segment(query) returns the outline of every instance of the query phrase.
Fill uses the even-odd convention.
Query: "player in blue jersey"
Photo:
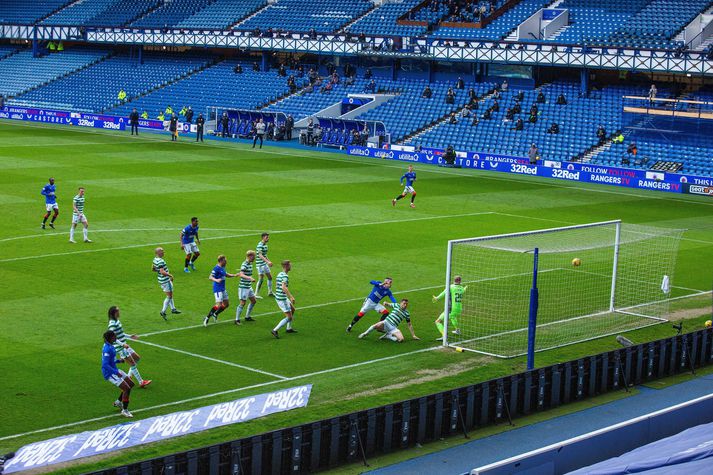
[[[199,226],[198,226],[198,217],[191,217],[191,223],[182,229],[180,237],[181,243],[181,247],[184,251],[186,255],[185,259],[184,272],[189,273],[189,265],[192,271],[196,271],[194,263],[200,255],[198,245],[201,243],[198,235]]]
[[[114,347],[117,337],[113,331],[108,331],[104,333],[104,343],[102,351],[102,364],[101,368],[104,379],[119,388],[121,392],[118,399],[114,402],[114,406],[121,409],[121,414],[126,417],[133,417],[128,409],[129,405],[129,396],[134,383],[126,373],[117,368],[117,363],[123,363],[123,360],[116,360],[116,351]]]
[[[51,212],[53,215],[48,226],[55,230],[54,223],[59,214],[59,209],[56,198],[56,187],[54,178],[50,177],[48,183],[42,188],[41,193],[45,198],[46,213],[43,218],[41,228],[46,230],[46,224]]]
[[[203,325],[206,327],[211,317],[217,322],[217,316],[225,310],[229,305],[229,300],[225,282],[226,278],[233,278],[238,276],[240,274],[234,274],[228,273],[225,269],[227,262],[225,255],[219,255],[217,264],[212,270],[209,278],[213,283],[213,291],[215,299],[215,304],[211,309],[206,317],[205,317]]]
[[[390,312],[379,302],[387,296],[393,304],[397,302],[390,289],[392,285],[392,278],[386,277],[383,282],[374,280],[370,281],[371,285],[373,286],[372,290],[368,296],[364,301],[360,310],[355,316],[347,328],[346,331],[350,333],[353,327],[368,311],[373,310],[381,314],[382,315],[381,320],[383,320]]]
[[[403,192],[398,196],[392,200],[392,206],[395,206],[397,201],[405,197],[407,194],[411,194],[411,202],[410,204],[411,208],[415,208],[415,202],[416,192],[413,185],[416,180],[416,174],[413,170],[413,165],[408,165],[408,171],[401,177],[400,182],[404,187]]]

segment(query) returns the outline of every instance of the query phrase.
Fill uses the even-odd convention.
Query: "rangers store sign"
[[[227,425],[249,421],[257,418],[306,406],[311,392],[312,385],[305,385],[191,410],[120,424],[102,429],[60,437],[27,445],[18,450],[15,456],[5,464],[4,474],[43,467],[140,445],[164,440]]]

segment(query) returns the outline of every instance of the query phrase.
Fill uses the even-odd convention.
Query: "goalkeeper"
[[[462,306],[463,296],[468,286],[462,286],[461,283],[462,279],[461,276],[454,276],[454,283],[450,285],[450,307],[448,325],[454,329],[452,333],[459,335],[460,333],[458,319],[462,312]],[[437,340],[442,340],[444,333],[444,328],[445,312],[442,312],[435,322],[435,323],[442,337]],[[446,288],[437,296],[433,296],[432,300],[435,303],[445,297],[446,293]]]

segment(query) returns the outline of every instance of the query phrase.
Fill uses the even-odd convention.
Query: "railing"
[[[689,371],[713,363],[713,330],[705,329],[690,333],[607,352],[392,404],[274,431],[233,441],[97,472],[102,475],[122,475],[130,473],[201,473],[242,475],[267,473],[278,474],[299,474],[332,468],[348,463],[367,462],[369,457],[398,450],[460,434],[468,438],[468,432],[496,423],[510,422],[517,417],[540,412],[608,392],[628,389],[630,385],[638,384]]]

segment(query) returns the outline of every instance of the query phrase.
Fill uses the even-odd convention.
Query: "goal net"
[[[447,345],[504,358],[526,355],[528,347],[528,329],[536,254],[537,258],[536,327],[534,342],[536,352],[660,323],[667,320],[674,271],[682,230],[623,224],[619,221],[605,222],[511,234],[450,241],[448,245],[447,280],[450,286],[458,275],[467,288],[461,298],[460,306],[446,293],[446,309],[451,309],[443,341]]]

